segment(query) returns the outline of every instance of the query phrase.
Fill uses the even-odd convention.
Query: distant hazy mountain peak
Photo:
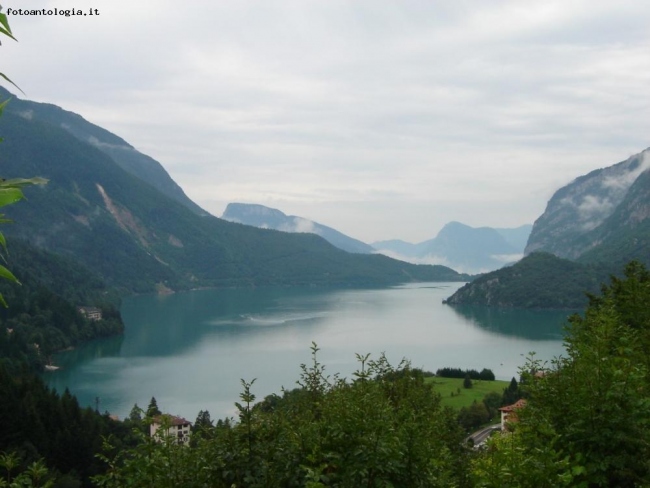
[[[333,245],[345,251],[356,253],[371,253],[375,250],[369,245],[345,235],[336,230],[305,218],[285,214],[279,210],[258,204],[240,203],[228,203],[222,217],[225,220],[267,229],[272,229],[284,232],[295,233],[312,233],[322,237]]]
[[[257,204],[233,202],[228,204],[222,216],[225,220],[235,220],[238,216],[245,215],[265,216],[277,218],[278,217],[287,217],[284,213],[277,209],[272,208]]]
[[[380,252],[394,258],[414,263],[442,264],[467,273],[480,273],[496,269],[520,259],[532,226],[524,225],[514,229],[496,229],[486,226],[475,228],[457,221],[450,221],[442,227],[435,238],[416,244],[412,244],[399,240],[392,240],[373,242],[372,246]]]

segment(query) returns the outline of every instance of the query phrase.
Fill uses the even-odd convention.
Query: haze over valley
[[[29,0],[0,9],[0,404],[0,485],[59,488],[350,487],[650,487],[650,158],[650,55],[650,3],[634,1],[389,2],[384,0],[190,2],[112,0],[82,7],[69,0]]]

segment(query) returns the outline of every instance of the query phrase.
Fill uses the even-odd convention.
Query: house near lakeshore
[[[97,321],[102,319],[102,313],[100,308],[84,306],[80,306],[76,309],[86,318],[93,321]]]
[[[178,444],[189,445],[191,432],[191,423],[187,420],[181,417],[167,414],[164,414],[153,417],[150,427],[150,436],[160,441],[169,436],[173,437],[178,443]]]
[[[526,406],[526,399],[521,399],[513,404],[499,408],[499,410],[501,413],[501,430],[505,432],[508,428],[507,423],[513,423],[518,421],[517,415],[517,411]]]

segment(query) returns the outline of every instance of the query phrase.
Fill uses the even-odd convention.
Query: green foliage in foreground
[[[82,446],[85,429],[78,425],[74,433],[67,420],[51,419],[52,407],[22,408],[26,412],[42,412],[41,416],[26,419],[24,425],[7,424],[15,430],[2,432],[4,437],[17,444],[39,438],[48,468],[66,472],[77,462],[90,463],[88,455],[94,451],[97,432],[113,432],[104,442],[103,470],[93,464],[95,486],[106,487],[351,487],[560,487],[630,487],[650,486],[650,308],[650,273],[637,262],[627,266],[624,279],[613,278],[598,297],[592,296],[584,316],[572,316],[566,340],[567,355],[544,365],[532,356],[522,368],[521,382],[511,381],[500,400],[509,402],[523,392],[527,401],[511,431],[493,437],[485,450],[473,451],[463,446],[464,433],[457,420],[470,421],[482,403],[486,409],[498,406],[499,392],[491,391],[482,402],[473,402],[464,420],[442,405],[441,398],[421,371],[412,369],[405,362],[393,368],[382,355],[376,362],[360,356],[360,367],[351,381],[327,377],[314,348],[312,366],[303,365],[298,389],[267,397],[256,405],[252,381],[243,383],[238,420],[226,419],[213,424],[207,412],[200,412],[190,447],[179,445],[174,438],[151,438],[143,434],[141,411],[135,407],[130,422],[137,440],[133,446],[113,424],[95,427],[95,437],[85,437],[92,445]],[[29,382],[1,378],[0,385],[20,386],[25,391],[4,393],[2,398],[36,399]],[[64,393],[59,410],[78,409],[72,396]],[[55,435],[31,434],[42,424],[52,429],[67,426]],[[3,401],[2,418],[22,418],[22,410],[7,411]],[[65,417],[92,423],[92,412]],[[54,448],[58,442],[68,442],[67,448]]]
[[[382,356],[377,362],[360,356],[361,367],[351,382],[327,378],[315,355],[312,367],[303,366],[299,389],[269,397],[255,406],[250,383],[245,383],[239,407],[239,421],[220,421],[213,427],[207,415],[189,448],[143,437],[137,449],[115,449],[104,458],[110,469],[94,479],[99,487],[137,486],[294,487],[422,486],[525,487],[629,487],[650,486],[650,308],[650,273],[636,262],[626,267],[624,279],[613,278],[598,297],[592,296],[584,316],[572,316],[566,341],[567,355],[544,365],[532,356],[522,368],[522,382],[512,381],[505,392],[512,397],[522,389],[527,401],[511,431],[495,436],[484,450],[471,452],[462,446],[463,433],[452,410],[443,408],[440,396],[420,373],[402,365],[393,369]],[[498,392],[491,392],[484,408],[495,408]],[[468,419],[478,410],[476,401],[467,412]]]
[[[52,477],[47,468],[42,461],[37,461],[22,469],[20,460],[17,454],[14,452],[8,454],[4,453],[0,455],[0,487],[9,487],[13,488],[26,487],[31,487],[52,488],[54,484]]]
[[[243,382],[244,391],[238,404],[239,422],[220,422],[213,428],[204,426],[194,437],[192,449],[169,441],[161,442],[145,437],[137,449],[114,451],[105,458],[110,470],[94,479],[99,487],[142,486],[171,487],[324,487],[329,486],[348,487],[373,486],[436,487],[463,486],[467,484],[467,451],[462,445],[463,434],[452,411],[441,406],[440,398],[422,376],[403,363],[394,369],[383,356],[376,362],[359,356],[360,366],[352,381],[326,377],[323,366],[317,361],[315,348],[311,367],[304,366],[298,389],[284,392],[283,397],[271,396],[255,406],[250,383]]]
[[[634,262],[626,266],[624,279],[612,278],[611,284],[602,288],[601,296],[592,298],[584,316],[575,315],[571,319],[566,341],[567,356],[555,360],[550,365],[542,364],[532,357],[524,367],[522,384],[528,399],[527,406],[519,412],[514,432],[492,441],[486,452],[475,461],[473,471],[477,486],[486,487],[520,486],[553,487],[557,486],[616,487],[650,486],[650,308],[650,274],[641,264]]]
[[[65,480],[70,484],[56,484],[53,486],[90,486],[90,476],[103,472],[103,464],[94,456],[101,451],[103,436],[111,435],[118,446],[135,445],[129,422],[116,422],[107,415],[100,415],[90,408],[81,408],[76,399],[67,390],[60,395],[45,386],[42,380],[26,370],[10,370],[0,362],[0,417],[5,421],[0,433],[0,486],[33,486],[28,484],[15,484],[3,485],[2,479],[18,477],[20,473],[29,473],[31,466],[42,467],[43,463],[48,467],[49,475],[39,475],[42,483],[56,476],[61,483]],[[10,483],[17,483],[15,479]]]
[[[37,184],[42,185],[48,182],[44,179],[40,178],[25,179],[19,178],[9,180],[0,178],[0,208],[17,202],[25,198],[22,189],[23,187]],[[0,263],[0,277],[13,283],[19,284],[18,280],[10,270]],[[7,248],[6,241],[3,233],[0,232],[0,259],[6,263]],[[0,34],[11,35],[6,19],[0,12]],[[6,218],[4,214],[0,214],[0,223],[8,223],[12,222]],[[3,295],[0,292],[0,305],[7,307],[7,303]],[[0,103],[0,115],[2,115],[4,108],[8,101],[8,99]],[[0,73],[0,76],[6,79],[6,76]]]

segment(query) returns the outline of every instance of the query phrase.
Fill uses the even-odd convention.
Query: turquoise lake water
[[[240,379],[256,380],[252,391],[259,397],[294,387],[300,373],[300,363],[310,363],[310,344],[315,341],[320,349],[319,360],[330,374],[338,373],[349,377],[356,368],[356,354],[370,353],[376,359],[383,351],[393,365],[406,357],[414,366],[433,371],[444,366],[493,370],[499,380],[514,377],[528,352],[535,351],[539,358],[548,360],[563,353],[562,334],[568,312],[551,311],[499,310],[469,307],[455,308],[441,303],[463,283],[420,283],[384,289],[320,289],[284,288],[233,290],[203,290],[160,296],[129,297],[121,308],[127,331],[123,336],[94,342],[58,356],[56,360],[61,370],[44,375],[50,385],[62,392],[66,387],[85,405],[94,405],[99,398],[99,409],[125,417],[136,402],[144,409],[154,395],[161,410],[194,420],[199,410],[209,410],[213,419],[236,415],[234,405],[241,390]]]

